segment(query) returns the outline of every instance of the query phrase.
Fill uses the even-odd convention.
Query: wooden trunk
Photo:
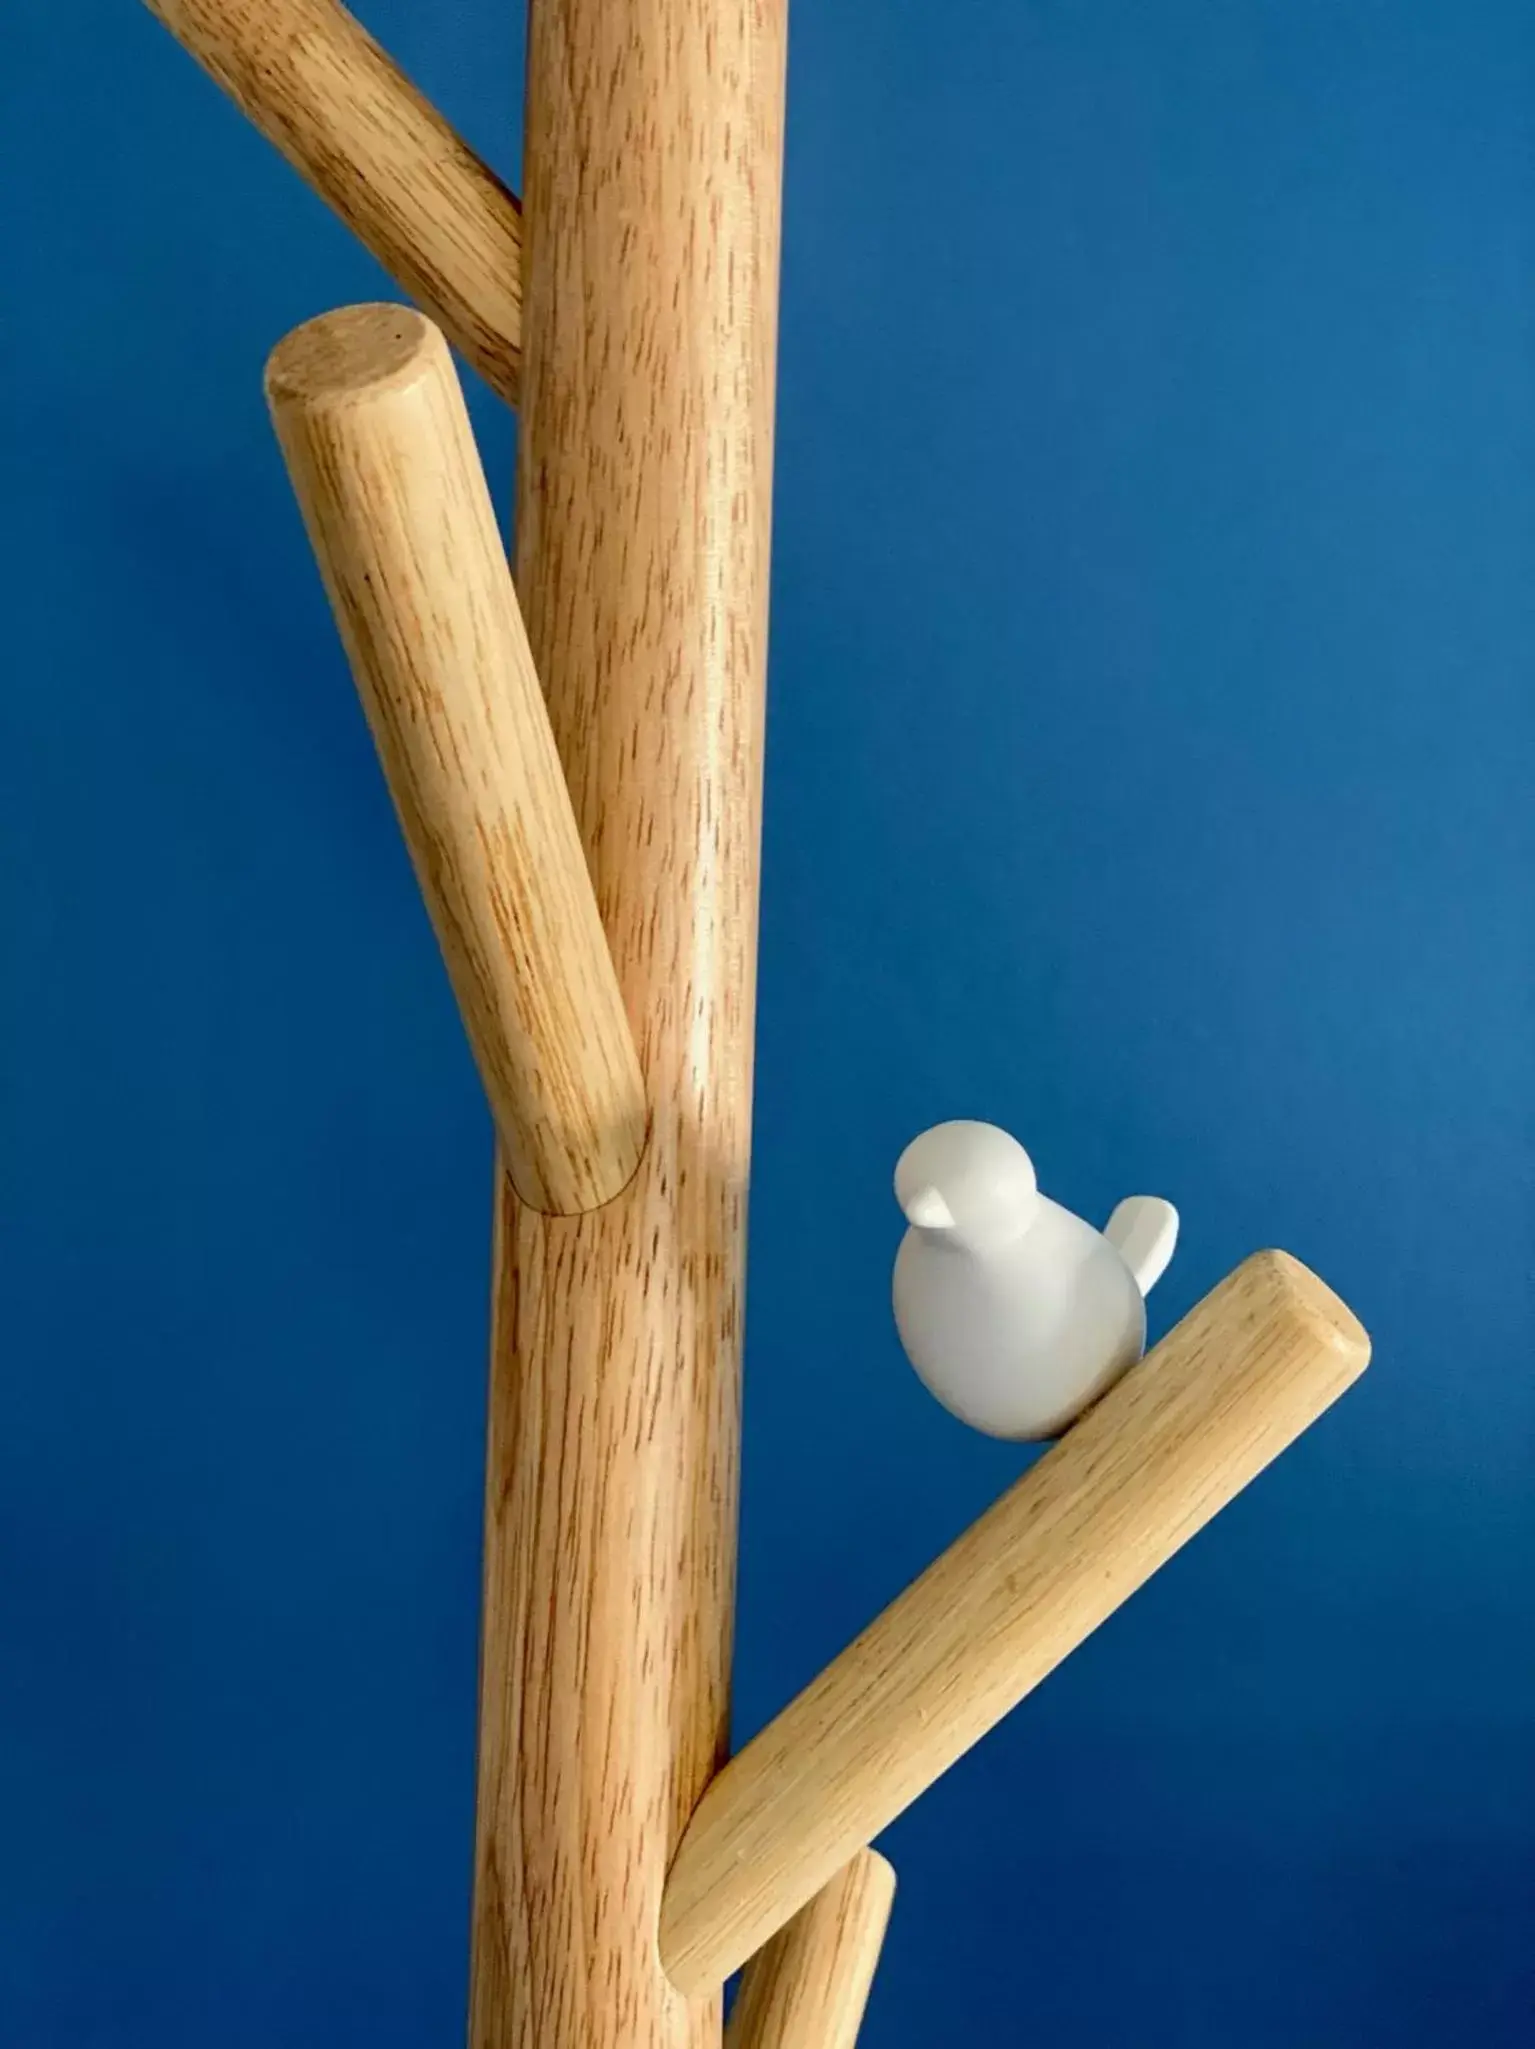
[[[656,1942],[665,1874],[686,1822],[725,1751],[734,1586],[746,1193],[749,1163],[785,21],[781,0],[533,0],[530,29],[516,581],[646,1081],[652,1134],[636,1180],[603,1210],[562,1220],[522,1207],[502,1176],[496,1213],[471,2049],[718,2049],[719,1992],[683,2001],[663,1978]]]

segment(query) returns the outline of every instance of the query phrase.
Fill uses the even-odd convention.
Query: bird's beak
[[[948,1204],[936,1188],[928,1186],[917,1191],[904,1206],[908,1221],[918,1228],[934,1230],[948,1230],[954,1228],[955,1221]]]

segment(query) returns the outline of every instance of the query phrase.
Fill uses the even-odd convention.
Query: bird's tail
[[[1118,1203],[1103,1232],[1131,1272],[1144,1298],[1166,1270],[1176,1245],[1180,1221],[1175,1207],[1163,1199],[1146,1196],[1132,1196]]]

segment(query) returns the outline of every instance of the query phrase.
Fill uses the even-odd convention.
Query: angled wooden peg
[[[892,1866],[879,1854],[866,1848],[849,1861],[747,1965],[725,2037],[725,2049],[855,2049],[893,1902],[896,1882]]]
[[[338,0],[145,0],[149,8],[354,232],[411,297],[436,319],[470,363],[510,402],[517,398],[521,325],[522,229],[517,202]]]
[[[309,321],[279,344],[267,368],[267,390],[277,431],[482,1075],[516,1189],[534,1208],[566,1214],[592,1210],[616,1196],[634,1174],[644,1146],[647,1116],[640,1070],[550,726],[452,360],[440,331],[411,308],[387,305],[350,308]]]
[[[711,1782],[684,1837],[667,1884],[660,1932],[663,1964],[684,1993],[721,1980],[760,1948],[828,1879],[999,1720],[1338,1397],[1367,1365],[1370,1341],[1346,1307],[1308,1270],[1282,1252],[1255,1254],[1207,1297]]]

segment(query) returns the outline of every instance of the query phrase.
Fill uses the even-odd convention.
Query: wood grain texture
[[[722,1980],[762,1946],[827,1880],[986,1732],[1341,1394],[1368,1363],[1369,1339],[1347,1309],[1314,1275],[1281,1252],[1253,1256],[1196,1308],[712,1781],[686,1834],[667,1887],[661,1938],[664,1964],[678,1987],[695,1994]]]
[[[881,1855],[866,1848],[849,1861],[747,1965],[726,2032],[724,2049],[854,2049],[873,1981],[895,1893],[895,1871]]]
[[[517,201],[337,0],[145,0],[152,11],[363,242],[411,297],[437,320],[468,361],[508,400],[516,401],[521,327],[522,233]]]
[[[600,1213],[564,1223],[530,1213],[501,1186],[495,1247],[471,2041],[475,2049],[720,2049],[719,1986],[685,2001],[661,1973],[656,1939],[666,1870],[689,1814],[725,1751],[734,1580],[745,1205],[748,1178],[784,50],[784,0],[535,0],[531,10],[526,165],[527,263],[517,537],[518,589],[647,1081],[652,1136],[635,1183]]]
[[[640,1162],[647,1122],[640,1068],[453,361],[439,329],[411,308],[375,304],[328,314],[294,331],[274,351],[267,369],[267,398],[519,1194],[542,1210],[573,1213],[597,1208],[624,1188]]]

